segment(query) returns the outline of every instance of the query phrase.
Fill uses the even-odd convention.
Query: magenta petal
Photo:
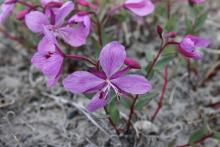
[[[5,2],[1,5],[0,10],[0,24],[4,22],[8,16],[10,16],[15,6],[15,3],[11,4],[4,4],[11,1],[9,0],[5,0]]]
[[[38,47],[38,51],[41,52],[50,52],[48,51],[52,52],[55,52],[56,48],[54,44],[52,43],[51,42],[47,37],[43,37],[41,41],[39,42]]]
[[[59,34],[61,38],[63,38],[64,41],[74,47],[78,47],[86,43],[86,38],[87,38],[85,29],[84,28],[82,25],[78,25],[76,28],[64,27],[59,29]]]
[[[107,77],[110,78],[113,74],[117,72],[124,63],[126,56],[126,54],[124,46],[119,43],[120,42],[114,41],[110,43],[109,43],[106,45],[104,47],[101,51],[100,56],[100,64]]]
[[[56,20],[55,23],[56,21],[56,26],[59,26],[63,24],[64,23],[64,19],[70,14],[70,12],[74,10],[74,6],[73,2],[69,1],[67,1],[67,2],[63,4],[63,5],[57,12],[55,20]]]
[[[42,69],[42,71],[45,75],[50,76],[57,76],[60,71],[60,70],[62,67],[64,58],[58,53],[56,52],[57,53],[53,53],[50,58],[47,59]]]
[[[78,71],[73,73],[63,80],[63,82],[64,88],[74,93],[83,93],[91,89],[95,90],[93,88],[98,86],[104,83],[104,80],[103,80],[92,74],[88,72],[84,71]]]
[[[200,4],[206,1],[207,0],[189,0],[192,2],[196,4]]]
[[[97,110],[98,109],[102,108],[108,103],[108,99],[104,97],[100,97],[100,92],[95,95],[94,96],[91,101],[87,106],[87,109],[89,112],[93,112]]]
[[[56,39],[55,33],[51,31],[46,27],[48,26],[43,26],[43,32],[45,36],[48,40],[49,41],[54,44],[57,45],[58,43]]]
[[[191,39],[194,43],[196,47],[207,47],[209,45],[209,41],[206,39],[201,38],[193,35],[188,35],[184,38],[188,38]]]
[[[155,8],[153,4],[150,0],[127,0],[124,4],[124,6],[135,14],[139,16],[144,16],[148,15],[153,12]]]
[[[49,21],[46,15],[45,15],[41,12],[37,11],[33,11],[31,12],[25,16],[25,21],[27,26],[31,31],[36,32],[43,32],[43,27],[44,25],[48,25],[49,23]]]
[[[90,32],[91,28],[91,20],[89,16],[90,15],[85,14],[83,15],[77,14],[75,15],[69,19],[69,23],[75,22],[79,23],[83,23],[82,24],[84,27],[83,31],[84,30],[87,32],[85,33],[87,37],[88,36]]]
[[[120,77],[116,79],[110,81],[114,84],[120,89],[126,92],[133,94],[143,94],[151,90],[152,88],[151,84],[150,83],[145,77],[138,75],[129,75],[121,77]]]

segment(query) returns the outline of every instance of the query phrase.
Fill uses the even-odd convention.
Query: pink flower
[[[92,93],[96,92],[96,93],[87,107],[88,111],[92,112],[96,110],[105,106],[111,98],[110,98],[109,94],[111,89],[117,96],[122,95],[120,94],[127,95],[128,93],[135,94],[143,94],[151,90],[151,85],[148,80],[144,77],[139,75],[133,74],[126,75],[129,69],[128,67],[124,68],[122,67],[126,58],[126,54],[124,46],[115,41],[112,42],[105,45],[100,54],[99,61],[103,71],[94,71],[90,72],[84,71],[77,71],[73,73],[66,78],[65,78],[63,82],[64,88],[74,93]]]
[[[124,3],[124,7],[128,9],[134,13],[135,14],[139,16],[146,16],[150,14],[154,11],[155,8],[153,4],[150,0],[128,0]]]
[[[32,31],[36,33],[43,33],[49,40],[55,44],[57,44],[56,38],[62,39],[67,43],[75,47],[81,46],[81,45],[85,44],[87,36],[88,36],[88,31],[85,31],[83,25],[65,23],[65,18],[72,12],[74,8],[74,4],[70,1],[69,1],[65,3],[64,3],[62,7],[55,11],[51,11],[52,14],[49,17],[41,12],[37,11],[33,11],[27,15],[26,14],[25,20],[27,27]]]
[[[180,41],[179,47],[178,49],[180,53],[186,57],[196,59],[201,59],[203,57],[203,53],[197,50],[199,48],[203,47],[207,47],[209,43],[209,41],[205,39],[203,39],[199,37],[191,35],[186,35],[188,36],[185,36],[181,42]]]
[[[48,85],[49,87],[54,86],[57,81],[59,80],[61,73],[63,65],[64,58],[62,54],[59,51],[56,46],[52,43],[45,37],[41,40],[41,41],[38,46],[38,50],[34,55],[31,60],[33,65],[42,71],[44,75],[48,77]]]
[[[16,2],[13,1],[15,0],[5,0],[1,6],[0,9],[0,23],[3,23],[6,19],[9,15],[10,16],[15,6]]]
[[[205,2],[205,0],[189,0],[190,2],[196,4],[200,4]]]

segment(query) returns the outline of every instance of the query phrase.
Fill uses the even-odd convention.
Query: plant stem
[[[129,118],[128,119],[127,124],[126,133],[129,131],[131,123],[132,115],[134,114],[134,110],[136,102],[138,99],[139,95],[136,95],[130,108]]]
[[[119,130],[116,126],[116,125],[110,117],[108,115],[108,119],[111,125],[115,130],[118,136],[119,134],[120,136],[120,131]],[[105,107],[104,106],[105,113],[108,114],[107,108]]]
[[[198,144],[204,142],[205,140],[213,136],[213,133],[209,134],[205,136],[199,140],[192,144],[195,144],[193,145]],[[183,145],[179,145],[175,147],[191,147],[191,144],[185,144]]]
[[[5,36],[11,40],[15,41],[22,45],[22,46],[26,46],[22,43],[24,42],[19,38],[13,35],[12,35],[2,28],[0,26],[0,32],[2,32]]]
[[[85,61],[95,66],[96,67],[97,67],[97,63],[96,65],[95,61],[93,61],[90,59],[84,56],[76,55],[74,55],[64,54],[64,57],[75,60],[80,60]]]
[[[153,122],[160,110],[162,106],[165,93],[167,88],[168,80],[168,67],[166,64],[164,71],[164,82],[161,95],[159,100],[157,109],[156,110],[152,116],[151,121]]]
[[[153,69],[156,64],[156,63],[164,49],[169,45],[177,45],[180,43],[174,42],[167,42],[167,43],[163,45],[163,41],[164,42],[162,38],[161,45],[160,49],[155,58],[154,58],[152,63],[149,68],[147,72],[147,77],[150,75]]]

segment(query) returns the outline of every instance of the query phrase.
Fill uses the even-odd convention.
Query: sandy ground
[[[207,106],[220,101],[220,78],[219,74],[208,80],[204,86],[200,86],[196,91],[192,90],[187,81],[187,70],[182,67],[176,67],[176,61],[170,64],[169,69],[170,72],[176,68],[178,69],[176,75],[169,74],[169,80],[168,89],[165,96],[165,102],[160,113],[152,125],[151,130],[141,127],[137,135],[137,130],[131,135],[118,137],[108,122],[108,120],[101,110],[91,114],[85,110],[85,106],[88,101],[83,95],[74,95],[67,92],[59,85],[51,89],[47,88],[45,82],[45,78],[30,64],[31,54],[17,44],[12,44],[9,40],[2,36],[0,36],[0,110],[0,147],[91,147],[97,147],[101,146],[110,147],[140,146],[149,147],[168,147],[172,141],[179,145],[187,143],[188,138],[193,130],[202,126],[204,116],[208,117],[210,126],[216,126],[220,124],[220,109]],[[218,0],[212,1],[206,6],[211,9],[208,20],[205,25],[205,29],[201,32],[201,36],[211,39],[212,43],[208,49],[204,49],[205,57],[198,65],[199,76],[192,75],[193,82],[197,81],[201,82],[207,75],[208,71],[213,71],[212,68],[220,66],[219,59],[220,49],[220,14]],[[130,47],[129,54],[135,56],[147,54],[146,48],[155,52],[154,48],[159,45],[155,40],[148,44],[140,42],[133,43]],[[146,123],[156,107],[157,97],[149,105],[144,108],[142,112],[136,112],[136,120],[140,123]],[[152,82],[154,85],[154,92],[159,94],[161,90],[163,82],[163,77],[159,75]],[[220,146],[220,142],[213,139],[209,139],[200,146],[205,147],[215,147]],[[123,111],[122,117],[126,119],[127,115],[127,111]],[[142,58],[144,64],[145,55]],[[135,52],[131,48],[136,48]],[[135,136],[139,135],[139,139]]]

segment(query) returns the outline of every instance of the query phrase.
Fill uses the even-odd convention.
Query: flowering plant
[[[193,59],[196,61],[203,59],[203,53],[199,50],[208,46],[210,41],[196,35],[204,23],[207,13],[203,13],[202,10],[198,12],[199,6],[206,0],[188,0],[189,4],[196,13],[195,21],[185,16],[185,34],[181,33],[176,27],[178,22],[171,17],[171,9],[173,4],[169,0],[165,2],[146,0],[127,0],[121,3],[113,4],[109,4],[103,1],[93,1],[79,0],[75,1],[67,0],[41,0],[38,2],[19,0],[6,0],[1,4],[0,13],[0,23],[4,24],[9,17],[12,17],[13,12],[17,12],[17,19],[25,30],[34,33],[39,41],[34,46],[36,50],[30,62],[47,77],[47,83],[48,87],[56,86],[57,83],[62,83],[65,90],[74,94],[83,94],[87,97],[87,94],[92,94],[92,98],[86,107],[88,112],[94,112],[103,108],[108,117],[111,124],[118,135],[129,133],[132,119],[136,109],[140,110],[149,103],[149,95],[154,93],[154,87],[153,76],[157,72],[156,68],[164,69],[164,83],[158,104],[150,119],[152,123],[160,111],[162,106],[168,82],[168,65],[175,57],[187,62],[189,68]],[[167,17],[165,25],[157,25],[157,28],[152,26],[157,34],[161,44],[157,53],[146,65],[142,66],[139,61],[129,56],[126,52],[129,45],[126,41],[120,38],[126,38],[120,28],[121,26],[120,21],[126,22],[129,17],[137,24],[142,24],[141,29],[145,28],[143,24],[148,24],[145,18],[151,17],[156,20],[157,15],[163,16],[163,8],[165,8]],[[126,128],[121,130],[116,125],[120,117],[120,108],[116,107],[119,102],[129,110],[126,122]],[[75,70],[71,73],[65,70],[65,65],[67,65],[69,60],[88,63],[83,68]],[[11,39],[21,44],[26,47],[28,47],[19,37],[13,36],[3,29],[0,30]],[[108,32],[104,28],[118,23],[119,29]],[[166,53],[171,47],[172,52],[171,56],[162,59],[161,55]],[[86,55],[83,49],[86,45],[92,53]],[[197,144],[197,140],[190,144]],[[104,10],[106,5],[108,5],[108,9]],[[160,24],[160,20],[156,23]]]

